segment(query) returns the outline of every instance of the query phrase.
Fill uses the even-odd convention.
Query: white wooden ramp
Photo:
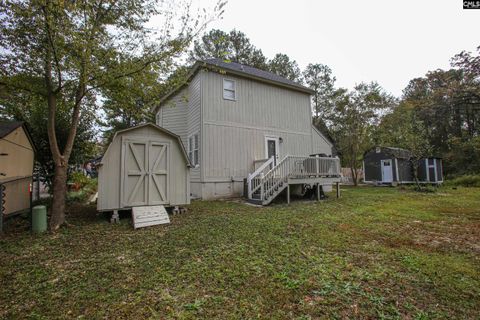
[[[133,223],[134,229],[156,225],[170,223],[169,217],[167,211],[163,205],[157,205],[155,206],[148,206],[132,207],[132,213]]]

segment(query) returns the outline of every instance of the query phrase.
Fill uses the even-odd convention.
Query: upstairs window
[[[199,134],[195,134],[188,137],[188,155],[191,163],[194,167],[198,167],[199,165]]]
[[[236,100],[236,85],[234,80],[224,79],[223,80],[223,98],[227,100]]]

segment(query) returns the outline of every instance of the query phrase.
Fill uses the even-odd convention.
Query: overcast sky
[[[211,23],[207,29],[216,28],[228,31],[235,28],[245,33],[256,47],[260,48],[269,59],[277,52],[285,53],[297,61],[302,69],[309,63],[321,63],[329,65],[337,79],[337,86],[351,88],[357,83],[364,81],[376,81],[388,91],[399,97],[410,79],[424,75],[427,71],[439,68],[448,68],[451,57],[462,50],[473,51],[480,45],[480,10],[463,10],[462,0],[321,0],[295,0],[291,1],[277,0],[229,0],[222,19]],[[201,6],[210,7],[217,0],[200,0]]]

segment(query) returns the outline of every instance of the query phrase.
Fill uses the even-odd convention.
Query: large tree
[[[53,181],[54,165],[49,145],[48,134],[46,124],[48,120],[47,104],[44,98],[40,96],[27,94],[21,91],[19,92],[0,88],[0,118],[12,119],[26,122],[36,148],[36,168],[50,187]],[[71,155],[69,159],[70,164],[75,164],[82,163],[97,155],[96,144],[96,140],[97,128],[94,124],[96,123],[95,100],[87,96],[83,110],[83,114],[79,122],[77,133],[77,137],[73,143]],[[64,148],[68,134],[71,115],[67,107],[59,100],[56,119],[58,142],[60,148]],[[42,82],[42,78],[36,80]]]
[[[344,165],[350,168],[355,186],[358,182],[357,174],[364,152],[372,146],[372,133],[379,122],[382,114],[393,107],[396,101],[392,96],[388,94],[376,83],[373,82],[368,84],[362,83],[355,86],[354,90],[350,92],[344,89],[340,89],[337,93],[335,104],[335,113],[330,130],[336,142],[336,146],[341,154]]]
[[[389,113],[383,116],[380,123],[374,130],[373,140],[376,145],[392,146],[396,147],[403,148],[409,151],[409,161],[413,170],[413,176],[418,188],[421,189],[418,177],[418,171],[421,161],[428,157],[432,156],[433,149],[428,138],[428,129],[423,121],[419,119],[414,107],[407,102],[402,101]]]
[[[212,29],[199,40],[195,40],[193,49],[189,55],[190,62],[211,58],[218,58],[243,64],[252,66],[261,69],[265,69],[267,60],[260,49],[257,48],[251,43],[249,38],[242,32],[234,29],[227,33],[221,30],[216,29]]]
[[[65,207],[67,168],[80,121],[84,114],[85,98],[90,94],[94,95],[103,87],[115,80],[144,71],[150,66],[155,70],[163,70],[171,64],[173,59],[189,45],[197,21],[202,27],[206,16],[195,18],[188,13],[189,5],[167,2],[131,0],[107,1],[102,0],[78,1],[46,0],[29,2],[19,1],[2,1],[0,8],[0,51],[2,51],[0,77],[1,84],[11,89],[21,91],[45,98],[48,114],[47,128],[50,148],[55,166],[50,226],[51,230],[55,230],[65,222]],[[70,114],[65,145],[60,147],[57,118],[60,103]],[[165,22],[161,30],[146,27],[146,23],[154,15],[160,15],[160,19]],[[171,23],[176,17],[176,12],[182,12],[179,19],[181,26],[175,26]],[[215,9],[220,11],[224,3],[219,3]],[[42,83],[27,80],[43,78]]]
[[[480,157],[480,153],[475,146],[479,143],[475,140],[480,134],[480,85],[480,55],[474,55],[463,51],[452,59],[452,68],[448,70],[437,70],[429,72],[423,77],[412,79],[404,91],[403,101],[411,105],[416,118],[421,120],[427,131],[427,138],[435,153],[445,157],[445,171],[453,174],[458,173],[477,172],[477,167],[470,165],[469,157],[463,157],[458,150],[469,150],[477,154],[472,158]],[[467,172],[465,168],[472,168]]]
[[[321,64],[308,64],[303,73],[303,78],[307,86],[309,86],[314,92],[312,96],[312,101],[314,117],[322,120],[325,124],[332,118],[334,105],[333,101],[335,93],[334,86],[336,79],[332,74],[332,70],[328,66]]]
[[[302,82],[302,76],[301,71],[296,61],[291,59],[287,54],[277,53],[272,59],[268,61],[268,70],[290,80],[298,82]]]

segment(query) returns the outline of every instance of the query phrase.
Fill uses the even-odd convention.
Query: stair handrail
[[[286,155],[283,159],[263,175],[263,170],[273,162],[273,157],[253,173],[248,176],[248,196],[251,200],[253,194],[260,189],[260,195],[262,203],[275,193],[277,193],[282,184],[288,183],[289,177],[318,177],[322,176],[329,177],[335,176],[336,177],[340,176],[340,159],[337,157],[311,157]],[[300,161],[300,167],[298,167],[298,161]]]
[[[251,199],[254,192],[260,188],[260,184],[256,186],[252,186],[252,180],[263,173],[264,170],[274,162],[274,156],[272,156],[254,172],[253,173],[248,175],[247,179],[248,189],[248,198]]]
[[[290,165],[289,167],[291,156],[287,155],[275,166],[270,170],[263,176],[261,185],[263,186],[265,185],[264,189],[261,195],[263,201],[266,195],[274,189],[281,183],[285,181],[288,177],[290,172]],[[278,179],[276,180],[274,179],[277,175],[278,172]]]

